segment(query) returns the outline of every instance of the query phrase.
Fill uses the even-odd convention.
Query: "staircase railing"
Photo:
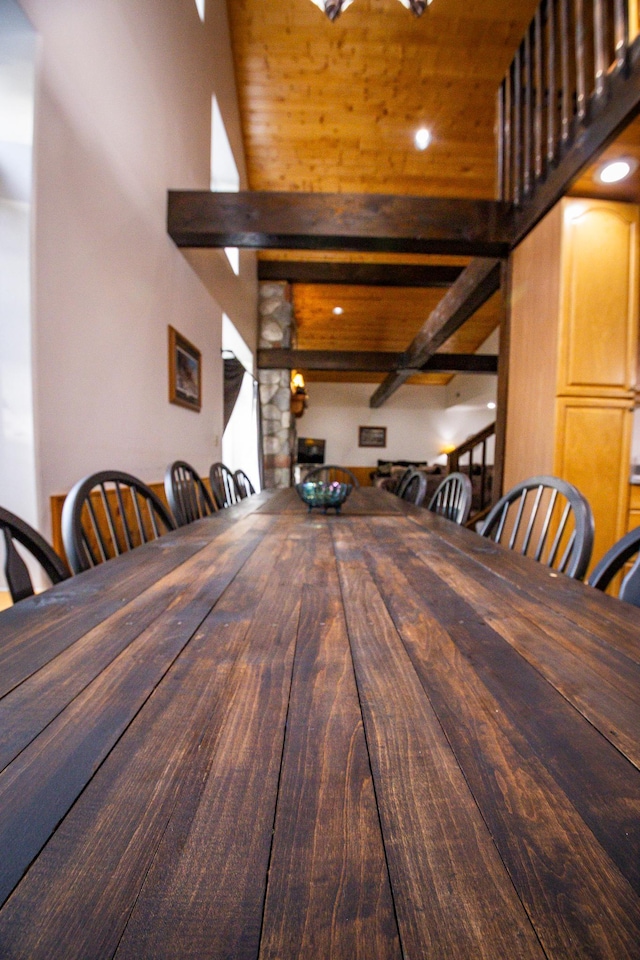
[[[499,89],[497,107],[498,174],[498,197],[518,205],[529,196],[590,124],[601,106],[606,104],[610,80],[627,67],[630,47],[630,9],[636,33],[637,0],[542,0]]]
[[[491,506],[492,488],[493,464],[488,464],[488,442],[495,434],[496,426],[494,422],[465,441],[447,455],[447,473],[456,471],[467,472],[472,483],[476,474],[475,468],[479,468],[479,498],[475,497],[471,514],[466,526],[471,526],[486,515]]]

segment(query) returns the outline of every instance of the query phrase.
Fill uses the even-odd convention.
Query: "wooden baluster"
[[[512,71],[510,66],[505,78],[505,94],[504,109],[505,113],[504,134],[505,153],[504,176],[504,180],[505,192],[504,199],[509,201],[513,199],[513,153],[512,130],[512,112],[513,94]]]
[[[595,98],[600,98],[604,95],[606,84],[607,59],[606,50],[606,28],[605,17],[606,13],[603,0],[594,0],[593,16],[594,20],[594,66],[595,70],[594,85]]]
[[[505,192],[505,83],[504,79],[499,88],[497,96],[496,121],[497,155],[497,186],[496,188],[497,198],[504,201],[506,199]]]
[[[566,145],[569,139],[572,116],[572,99],[570,86],[571,84],[569,66],[569,0],[560,0],[560,36],[561,58],[561,96],[562,108],[561,131],[561,142]]]
[[[521,172],[522,168],[522,118],[521,114],[522,106],[522,43],[516,53],[513,65],[514,103],[514,171],[513,200],[516,205],[520,203],[522,192]]]
[[[534,122],[534,175],[536,180],[541,179],[543,172],[543,149],[542,142],[544,94],[543,75],[542,13],[542,4],[540,4],[536,12],[534,22],[534,73],[535,81]]]
[[[577,116],[579,121],[583,121],[586,115],[587,103],[586,92],[585,59],[584,16],[584,0],[575,0],[575,44],[576,78]]]
[[[627,3],[623,0],[614,0],[614,31],[615,53],[615,64],[616,70],[620,70],[626,65],[628,53],[629,32],[628,28]]]
[[[556,81],[556,68],[555,64],[556,54],[556,43],[555,0],[547,0],[547,127],[547,164],[554,164],[556,157],[557,144],[556,135],[556,118],[557,104]]]
[[[531,29],[529,28],[525,34],[524,43],[524,153],[523,176],[523,189],[526,196],[531,190],[532,126],[533,113],[532,108],[532,74]]]

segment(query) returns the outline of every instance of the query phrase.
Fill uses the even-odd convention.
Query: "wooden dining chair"
[[[249,478],[243,470],[238,469],[233,474],[240,499],[245,499],[249,496],[255,494],[255,490]]]
[[[470,514],[473,493],[472,484],[468,476],[457,472],[453,472],[447,476],[437,488],[427,507],[428,510],[435,513],[460,525],[465,524]]]
[[[415,471],[414,467],[407,467],[401,475],[393,492],[398,496],[402,498],[407,484],[412,477]]]
[[[63,561],[49,544],[36,530],[16,515],[5,509],[0,507],[0,527],[3,537],[5,550],[4,573],[12,600],[15,603],[34,594],[33,584],[26,564],[16,548],[15,543],[21,544],[43,569],[52,584],[58,583],[68,578],[71,574]]]
[[[488,514],[480,533],[490,539],[576,579],[584,578],[591,557],[594,535],[594,521],[589,503],[575,486],[554,476],[537,476],[517,484],[498,501]]]
[[[329,483],[337,482],[349,484],[354,487],[359,487],[360,485],[358,480],[350,469],[338,465],[330,464],[316,467],[305,474],[304,482],[317,480]]]
[[[220,462],[212,464],[209,474],[211,490],[218,509],[223,509],[233,505],[242,499],[233,474],[227,466]]]
[[[77,574],[152,540],[176,528],[176,524],[167,508],[153,491],[138,478],[120,471],[108,470],[89,475],[76,484],[65,499],[62,514],[62,531],[65,550],[71,568]]]
[[[400,498],[417,506],[422,506],[426,497],[427,485],[427,479],[424,473],[418,470],[411,470],[410,474],[406,479],[400,494]]]
[[[165,495],[178,526],[182,526],[217,512],[217,507],[212,497],[195,468],[185,461],[175,461],[167,467],[164,479]]]
[[[640,607],[640,526],[625,535],[615,544],[611,547],[594,568],[587,581],[589,585],[600,590],[605,591],[613,579],[635,555],[635,561],[623,579],[618,592],[618,598],[634,605]]]

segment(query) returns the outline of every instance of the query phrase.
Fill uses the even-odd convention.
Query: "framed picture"
[[[386,447],[386,437],[387,427],[373,427],[359,426],[359,447],[377,447],[381,448]]]
[[[169,324],[169,401],[195,411],[199,413],[202,403],[201,364],[201,352]]]

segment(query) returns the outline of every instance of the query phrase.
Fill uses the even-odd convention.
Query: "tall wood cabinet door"
[[[635,386],[637,358],[638,312],[638,231],[640,216],[637,205],[605,201],[576,199],[563,201],[564,223],[561,288],[561,311],[557,395],[622,396],[629,395]]]
[[[590,503],[595,519],[595,543],[591,567],[626,531],[627,526],[631,436],[633,407],[631,400],[577,398],[558,398],[556,410],[557,430],[556,434],[555,473],[577,486]]]

